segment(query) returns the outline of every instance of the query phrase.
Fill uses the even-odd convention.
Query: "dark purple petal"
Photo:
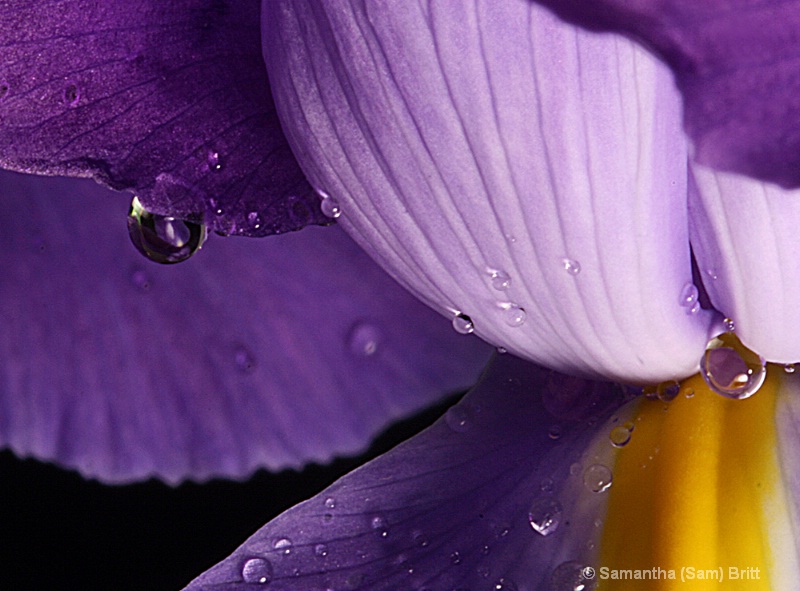
[[[277,120],[261,52],[259,0],[180,0],[167,2],[152,0],[65,1],[14,0],[0,2],[0,165],[21,171],[72,176],[92,176],[112,188],[135,190],[148,210],[185,219],[200,219],[221,233],[260,236],[300,229],[308,224],[330,224],[292,155]]]
[[[756,2],[745,0],[637,0],[537,0],[568,20],[594,30],[619,31],[633,36],[655,51],[672,67],[685,102],[685,126],[694,143],[697,161],[715,168],[734,171],[791,187],[800,184],[800,1]]]
[[[602,423],[622,401],[620,388],[570,379],[507,356],[499,356],[481,383],[428,430],[340,480],[315,497],[287,511],[263,527],[229,557],[186,587],[190,590],[227,590],[252,589],[245,583],[264,581],[269,591],[339,589],[357,590],[486,589],[540,589],[561,562],[585,559],[590,549],[586,543],[598,534],[592,522],[604,504],[603,496],[573,488],[583,489],[582,477],[572,466],[591,443]],[[529,511],[551,501],[561,506],[561,520],[545,535],[535,532],[529,520]],[[554,416],[546,411],[554,396],[574,400],[573,419]],[[601,448],[613,449],[606,441]]]
[[[489,346],[454,333],[449,322],[416,301],[383,272],[339,229],[312,229],[263,241],[212,237],[192,259],[179,265],[161,266],[148,261],[137,252],[127,237],[126,216],[130,195],[112,193],[88,181],[44,179],[3,172],[0,183],[3,204],[0,240],[0,326],[0,443],[21,455],[50,459],[105,481],[124,482],[156,475],[170,482],[219,476],[244,477],[259,467],[278,469],[358,452],[389,422],[474,383],[490,352]]]

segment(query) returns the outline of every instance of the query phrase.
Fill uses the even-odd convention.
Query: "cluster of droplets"
[[[692,282],[687,282],[682,289],[679,299],[679,303],[686,313],[688,315],[694,315],[698,313],[700,309],[699,294],[698,288]]]
[[[763,357],[744,346],[734,332],[735,328],[733,322],[727,318],[724,323],[726,331],[709,341],[701,361],[701,375],[711,390],[725,397],[735,399],[744,399],[748,398],[757,392],[763,384],[766,376],[766,362]]]
[[[201,248],[206,238],[206,229],[204,225],[180,220],[173,217],[151,213],[144,208],[137,197],[133,197],[128,216],[128,230],[131,241],[139,252],[152,261],[163,264],[173,264],[187,260]]]

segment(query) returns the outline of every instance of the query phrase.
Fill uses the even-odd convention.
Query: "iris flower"
[[[126,195],[4,175],[4,230],[2,444],[108,482],[244,477],[260,466],[276,469],[356,452],[384,425],[476,380],[491,348],[469,334],[473,332],[499,351],[477,385],[430,428],[271,521],[186,589],[486,590],[673,588],[688,578],[692,588],[789,589],[800,576],[796,460],[798,334],[797,205],[790,187],[797,185],[796,4],[690,3],[553,2],[557,15],[529,1],[425,2],[195,1],[1,3],[0,163],[26,173],[92,177]],[[214,236],[199,254],[201,227],[223,235],[264,236],[334,222],[338,225],[252,242]],[[152,258],[181,265],[158,268],[137,255],[120,228],[133,192],[132,239]],[[391,275],[443,319],[391,282],[355,243]],[[646,43],[653,55],[626,37],[576,27],[620,31]]]

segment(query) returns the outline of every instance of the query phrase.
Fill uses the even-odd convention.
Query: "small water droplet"
[[[503,314],[504,321],[507,325],[515,328],[521,326],[526,321],[527,315],[524,309],[514,304],[512,304],[505,307]]]
[[[792,363],[784,365],[784,369],[785,373],[790,374],[791,374],[795,373],[796,369],[796,368],[795,364]]]
[[[543,536],[547,536],[555,532],[559,527],[563,510],[561,505],[554,497],[544,496],[534,500],[528,511],[528,520],[532,528],[538,533]]]
[[[317,544],[314,548],[314,552],[316,556],[321,557],[326,557],[328,554],[328,549],[326,545],[324,544]]]
[[[382,336],[380,331],[375,325],[364,322],[357,322],[351,328],[347,337],[347,345],[349,350],[358,357],[371,357],[378,351]]]
[[[426,535],[422,531],[416,530],[418,531],[413,532],[412,537],[413,542],[418,546],[423,548],[428,546],[430,542]]]
[[[554,488],[554,481],[550,478],[545,478],[541,481],[540,488],[541,492],[549,493],[553,492]]]
[[[285,555],[289,555],[292,550],[292,543],[290,539],[286,538],[278,538],[273,543],[273,548],[278,551]]]
[[[253,211],[248,213],[247,218],[248,223],[252,229],[260,229],[262,222],[261,218],[258,212]]]
[[[487,272],[489,275],[491,284],[494,289],[500,291],[505,291],[509,289],[512,281],[511,277],[507,272],[500,270],[488,268]]]
[[[209,171],[220,171],[222,168],[222,164],[220,154],[216,150],[208,149],[206,156],[206,161]]]
[[[271,581],[273,572],[271,563],[268,560],[260,558],[251,558],[245,562],[242,568],[242,577],[245,583],[267,584]]]
[[[502,355],[508,353],[508,351],[505,347],[499,346],[496,349],[497,353]]]
[[[557,440],[561,437],[562,433],[562,428],[558,425],[554,425],[549,428],[548,433],[548,437],[553,440]]]
[[[600,464],[593,464],[585,469],[583,475],[584,486],[593,492],[597,493],[601,493],[607,490],[612,484],[612,475],[611,471],[607,466]]]
[[[454,565],[460,565],[462,561],[462,557],[458,551],[454,551],[450,556],[450,562]]]
[[[130,238],[137,250],[154,262],[165,264],[171,264],[185,261],[201,248],[206,236],[205,226],[168,217],[150,213],[142,206],[137,197],[133,197],[128,217],[128,229]]]
[[[255,369],[256,363],[254,356],[244,345],[237,345],[234,349],[234,362],[238,370],[243,373],[250,373]]]
[[[706,268],[706,274],[713,280],[717,280],[718,278],[718,273],[716,269],[712,268],[708,268],[707,270]]]
[[[724,327],[727,332],[734,332],[735,330],[735,325],[734,321],[730,318],[724,318],[723,323]]]
[[[700,309],[699,296],[699,292],[696,286],[692,282],[687,282],[682,289],[679,300],[680,305],[684,308],[686,313],[690,315],[693,315],[698,313]]]
[[[463,334],[470,334],[474,332],[474,326],[473,322],[471,318],[465,314],[461,313],[457,313],[454,317],[452,321],[452,325],[456,332]]]
[[[68,82],[64,88],[63,95],[63,100],[65,104],[69,107],[73,107],[77,106],[80,101],[81,95],[80,90],[77,84],[73,82]]]
[[[579,262],[575,260],[567,258],[562,258],[562,265],[565,271],[571,275],[576,276],[581,272],[581,266]]]
[[[336,505],[335,499],[331,497],[327,497],[324,502],[325,507],[329,509],[333,509],[337,506]]]
[[[341,216],[342,210],[340,205],[337,200],[322,190],[318,190],[317,192],[320,197],[320,209],[325,216],[335,219]]]
[[[380,516],[374,516],[370,522],[372,529],[377,530],[380,536],[384,538],[388,537],[388,529],[384,518]]]
[[[592,568],[576,561],[568,561],[555,568],[551,576],[548,591],[593,591],[597,585],[596,574]]]
[[[494,591],[517,591],[517,587],[510,579],[506,578],[502,578],[497,581],[493,587]]]
[[[491,550],[491,547],[488,545],[483,545],[480,551],[482,555],[486,556],[490,554]]]
[[[632,436],[631,431],[623,426],[619,426],[612,429],[609,435],[610,440],[612,445],[616,447],[623,447],[628,444]]]
[[[734,399],[743,399],[748,398],[757,392],[764,382],[766,375],[766,362],[762,357],[744,346],[733,332],[727,332],[721,334],[709,342],[701,362],[701,375],[713,391],[726,397]]]
[[[573,477],[581,473],[581,464],[577,462],[576,462],[570,465],[570,473]]]
[[[680,391],[680,383],[674,380],[662,382],[656,386],[656,397],[663,402],[669,402],[675,399],[678,395]]]
[[[465,432],[470,429],[472,422],[469,412],[462,405],[457,405],[449,408],[445,414],[445,421],[452,430],[458,432]]]

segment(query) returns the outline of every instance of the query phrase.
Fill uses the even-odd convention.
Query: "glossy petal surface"
[[[0,162],[3,167],[24,171],[72,176],[91,176],[116,189],[134,189],[149,210],[186,219],[204,220],[216,231],[254,236],[283,232],[332,221],[320,212],[318,197],[313,194],[290,151],[275,114],[261,52],[258,0],[185,0],[166,2],[150,0],[68,1],[0,0]]]
[[[0,181],[3,209],[0,242],[0,319],[3,329],[0,339],[0,443],[23,456],[32,455],[78,469],[85,475],[116,483],[157,476],[171,482],[220,476],[244,477],[260,466],[277,469],[361,451],[387,423],[474,383],[491,349],[477,340],[457,335],[446,321],[405,293],[339,229],[315,229],[262,241],[214,237],[190,261],[162,267],[143,258],[128,241],[125,219],[131,195],[112,193],[88,181],[44,179],[3,172]]]
[[[587,492],[579,501],[564,492],[576,476],[570,474],[570,464],[578,459],[606,417],[620,404],[620,389],[560,376],[507,356],[499,356],[480,384],[428,430],[338,481],[322,493],[284,513],[257,532],[227,559],[188,585],[187,590],[240,590],[266,576],[266,590],[347,589],[401,590],[412,589],[538,589],[549,580],[554,568],[564,561],[584,554],[593,527],[584,519],[602,508],[603,496]],[[561,501],[565,515],[558,529],[546,537],[535,532],[527,519],[531,503],[543,495]],[[573,400],[571,420],[551,415],[546,408]],[[554,424],[560,427],[558,438],[551,436]]]
[[[404,284],[447,315],[466,314],[478,335],[519,355],[559,370],[630,381],[655,382],[694,373],[707,340],[710,314],[685,305],[681,295],[691,278],[686,201],[686,143],[680,127],[680,102],[667,69],[626,39],[589,34],[562,23],[547,11],[527,2],[319,3],[289,0],[265,3],[265,36],[282,42],[265,50],[276,100],[289,140],[310,180],[341,203],[343,226]]]
[[[624,32],[643,42],[671,65],[685,102],[685,126],[693,140],[698,161],[715,168],[734,171],[790,187],[800,187],[800,2],[793,0],[772,2],[740,0],[716,0],[699,2],[691,0],[536,0],[567,19],[589,28]]]
[[[748,346],[771,362],[788,363],[800,360],[800,269],[797,263],[800,258],[800,192],[787,190],[735,174],[718,172],[699,166],[693,166],[693,174],[696,181],[690,202],[692,227],[691,239],[705,285],[715,307],[735,322],[737,334]]]

